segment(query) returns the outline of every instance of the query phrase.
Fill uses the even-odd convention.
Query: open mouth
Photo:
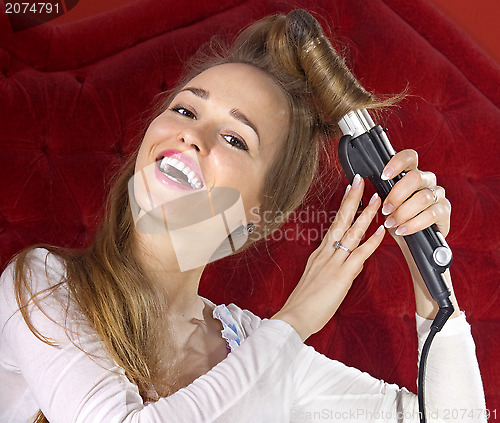
[[[204,186],[200,176],[185,163],[176,159],[177,158],[165,156],[158,161],[157,162],[160,171],[171,180],[187,188],[194,189],[200,189]]]

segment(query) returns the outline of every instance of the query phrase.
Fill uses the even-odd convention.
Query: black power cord
[[[420,423],[426,423],[424,390],[425,370],[427,358],[431,344],[435,336],[442,328],[448,319],[454,312],[454,308],[451,304],[445,307],[441,307],[431,325],[430,331],[422,348],[418,374],[418,395],[419,411]]]

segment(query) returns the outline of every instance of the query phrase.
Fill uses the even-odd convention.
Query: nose
[[[205,155],[209,152],[209,138],[208,129],[203,127],[200,125],[193,125],[188,128],[184,128],[179,135],[179,140],[195,150],[198,154]]]

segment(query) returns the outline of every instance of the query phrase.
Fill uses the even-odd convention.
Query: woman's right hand
[[[363,243],[360,242],[382,203],[380,199],[375,193],[368,205],[353,223],[364,189],[364,180],[356,175],[351,188],[347,190],[335,219],[326,234],[321,244],[309,257],[304,273],[299,282],[280,311],[275,314],[271,319],[280,319],[290,324],[298,333],[303,340],[322,329],[335,313],[349,290],[353,281],[361,271],[365,262],[381,243],[385,232],[384,226],[380,226],[374,234]],[[340,241],[341,245],[352,252],[334,248],[335,241]]]

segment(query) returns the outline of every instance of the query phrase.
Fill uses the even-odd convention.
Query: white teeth
[[[174,167],[185,175],[186,175],[188,183],[190,184],[193,189],[199,189],[203,187],[203,185],[199,178],[198,178],[196,173],[183,162],[171,157],[164,157],[161,161],[159,167],[162,172],[167,173],[168,171],[167,165]]]
[[[192,186],[196,189],[198,189],[202,188],[203,185],[202,184],[198,179],[199,178],[193,178],[193,179],[189,181]]]

